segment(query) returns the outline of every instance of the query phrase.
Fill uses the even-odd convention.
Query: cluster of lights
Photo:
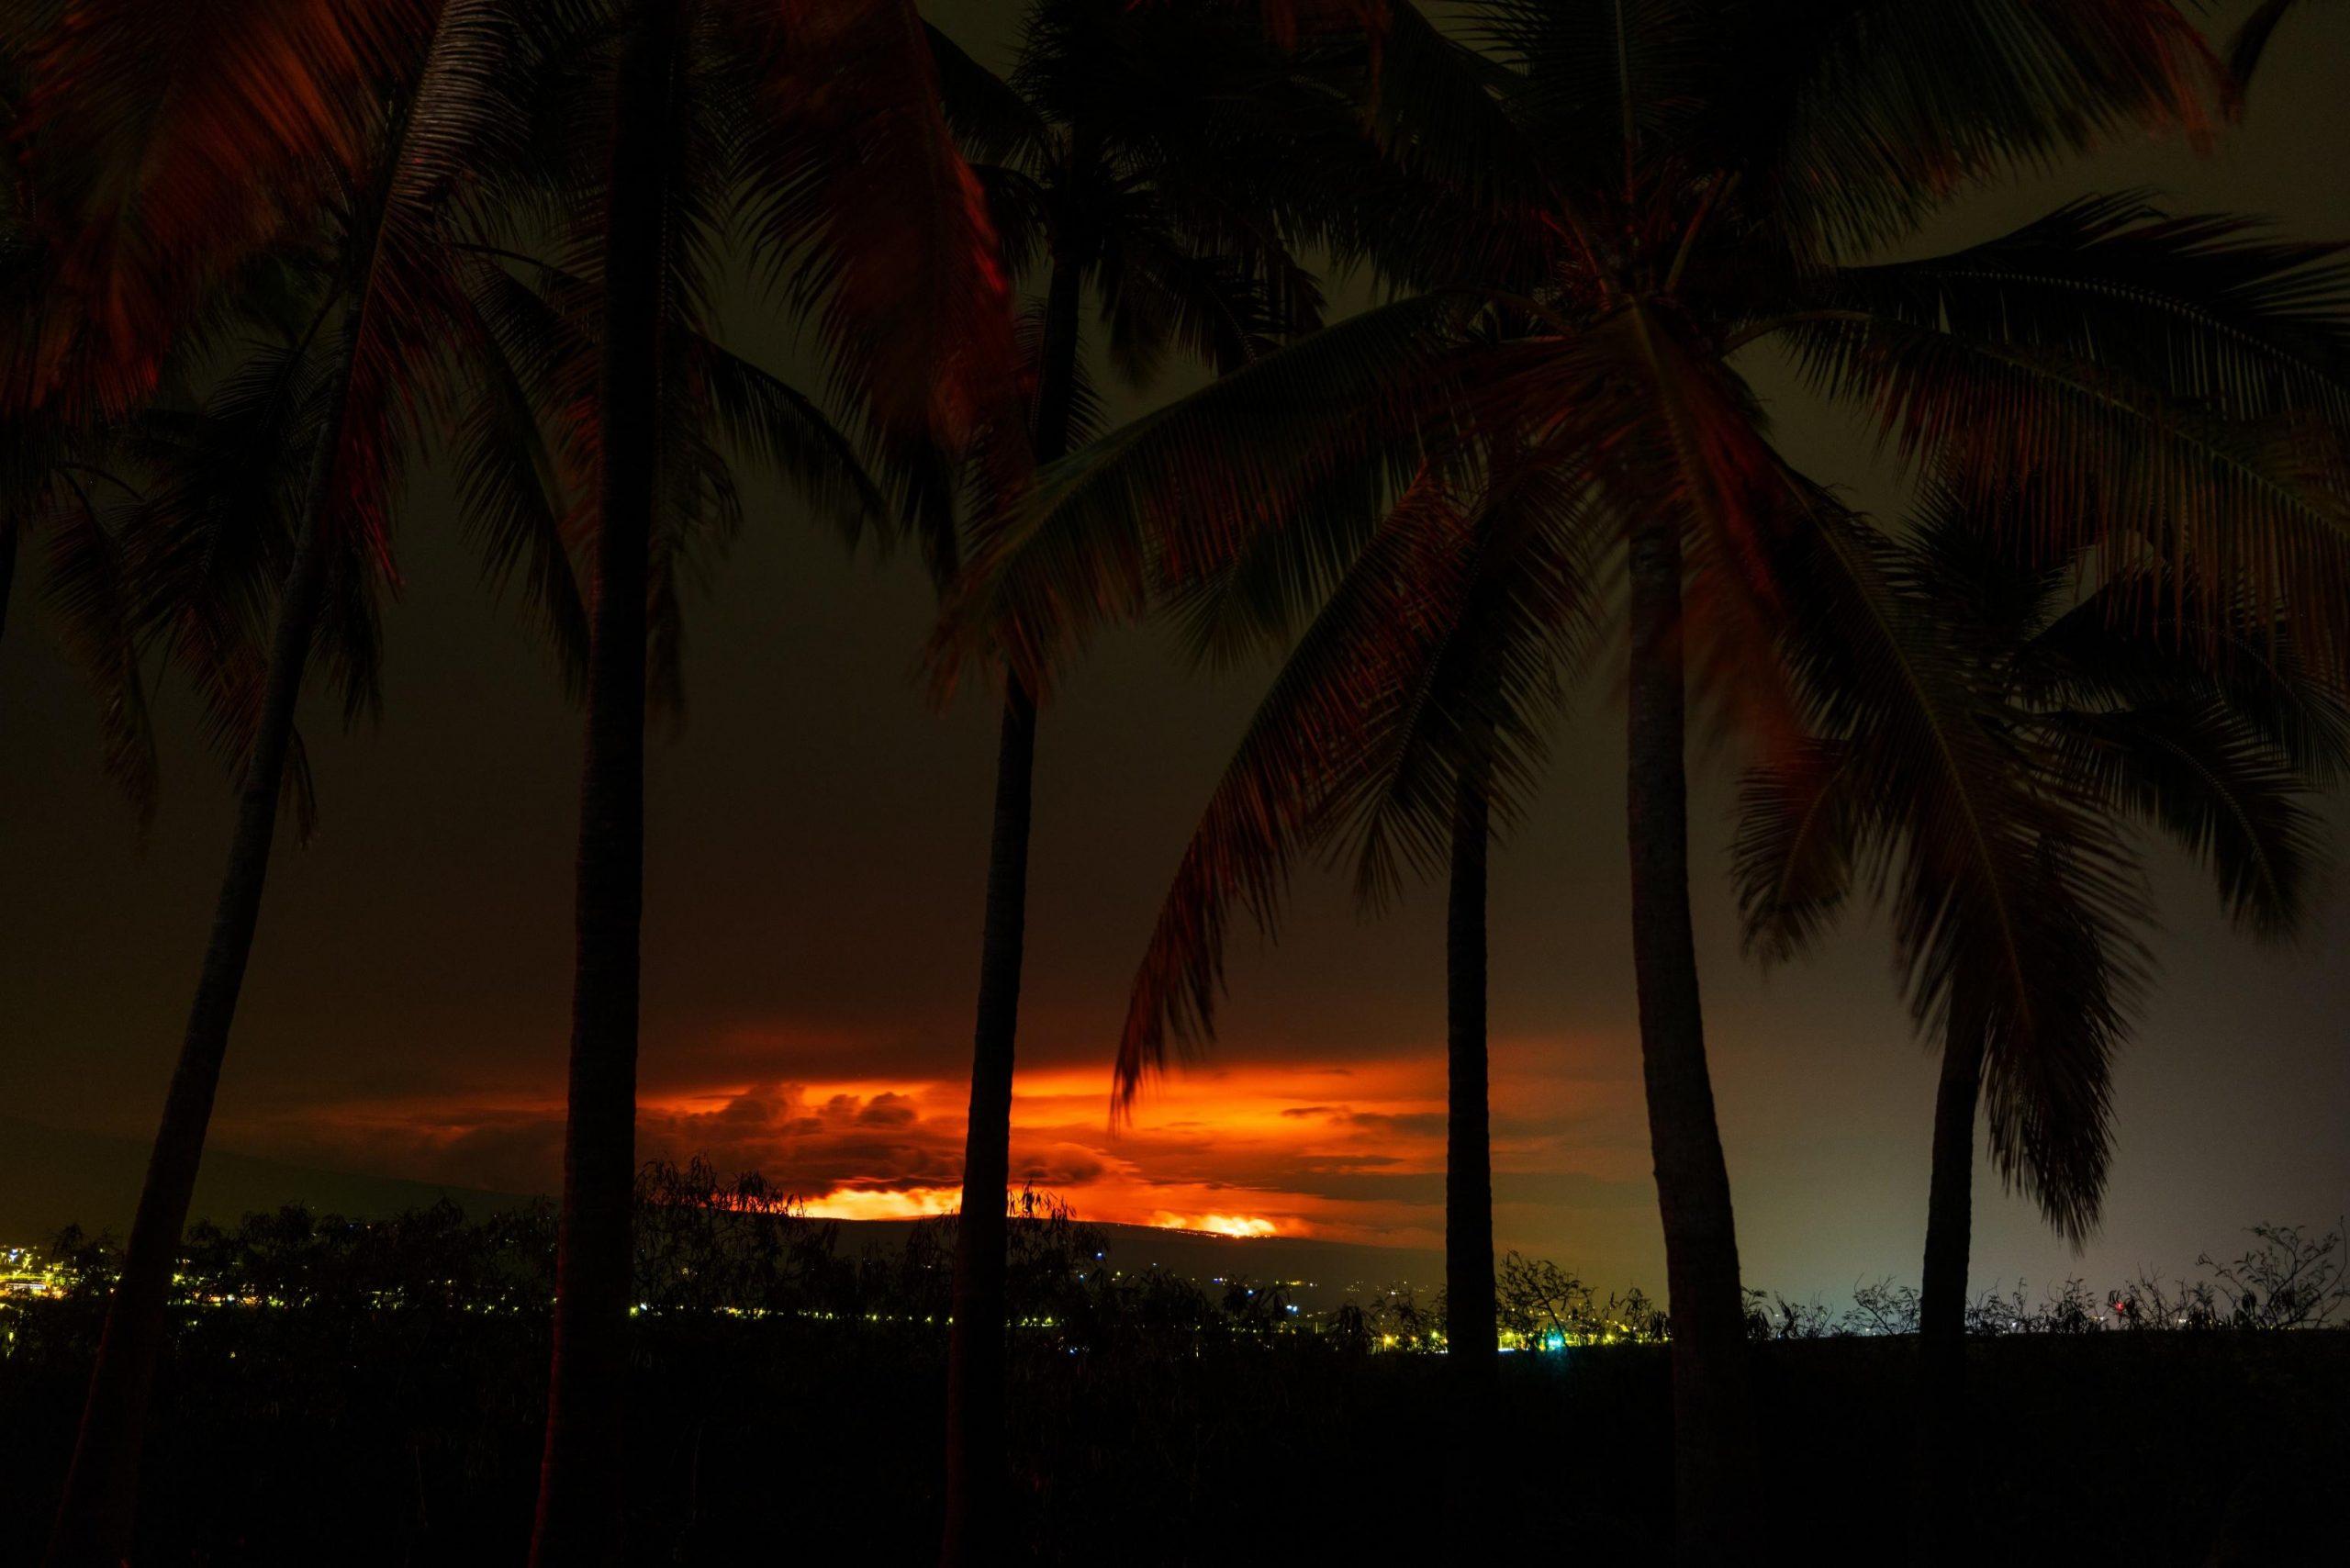
[[[0,1247],[0,1342],[13,1343],[14,1334],[5,1316],[10,1303],[60,1297],[71,1288],[75,1277],[61,1264],[31,1247]],[[1572,1332],[1556,1327],[1528,1335],[1504,1331],[1500,1337],[1503,1350],[1559,1353],[1583,1346],[1614,1343],[1635,1337],[1623,1324],[1607,1324]],[[933,1324],[952,1319],[927,1314],[845,1313],[806,1308],[779,1313],[770,1308],[726,1305],[715,1309],[722,1315],[745,1320],[787,1316],[811,1321],[908,1324]],[[185,1273],[174,1273],[173,1282],[186,1305],[211,1309],[286,1309],[306,1304],[271,1294],[200,1290]],[[1382,1330],[1372,1348],[1380,1350],[1446,1350],[1443,1330],[1432,1327],[1411,1337]],[[1273,1333],[1318,1333],[1325,1328],[1320,1316],[1308,1317],[1296,1304],[1283,1303],[1281,1316],[1268,1326]],[[521,1303],[465,1302],[458,1305],[464,1311],[491,1314],[524,1311]],[[403,1292],[373,1293],[369,1304],[377,1310],[397,1310],[408,1304]],[[1057,1316],[1035,1316],[1015,1320],[1015,1328],[1051,1330],[1064,1326]],[[628,1308],[632,1317],[662,1316],[662,1309],[650,1301],[638,1301]],[[1314,1281],[1272,1282],[1285,1290],[1313,1286]],[[1209,1282],[1220,1287],[1235,1282],[1217,1275]],[[1249,1298],[1259,1295],[1256,1288],[1243,1286]],[[1124,1279],[1125,1270],[1111,1272]]]

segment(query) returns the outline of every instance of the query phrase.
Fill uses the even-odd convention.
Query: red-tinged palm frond
[[[957,149],[938,96],[938,68],[911,0],[815,0],[772,10],[753,118],[744,151],[747,228],[768,265],[814,308],[837,394],[886,442],[917,442],[952,454],[1017,398],[1009,290],[979,184]]]
[[[1128,1106],[1146,1078],[1165,1065],[1169,1032],[1188,1049],[1212,1038],[1232,905],[1240,904],[1266,935],[1276,934],[1290,870],[1297,856],[1312,848],[1348,757],[1360,754],[1363,706],[1399,684],[1397,671],[1418,662],[1425,645],[1405,646],[1416,635],[1440,631],[1431,617],[1403,614],[1404,601],[1418,601],[1426,588],[1425,568],[1431,553],[1453,554],[1462,522],[1441,473],[1425,469],[1402,494],[1303,635],[1254,715],[1185,850],[1135,981],[1117,1058],[1118,1103]]]
[[[1803,726],[1796,696],[1788,687],[1782,642],[1788,617],[1804,613],[1807,585],[1785,577],[1805,555],[1796,547],[1814,524],[1813,510],[1834,504],[1786,464],[1769,440],[1762,406],[1743,381],[1672,319],[1643,306],[1618,312],[1593,333],[1617,369],[1607,384],[1635,389],[1637,400],[1618,417],[1621,439],[1605,462],[1619,518],[1659,510],[1681,519],[1686,572],[1682,621],[1693,689],[1728,727],[1744,729],[1765,753],[1792,741]],[[1602,396],[1597,386],[1575,400],[1587,409]]]
[[[1843,311],[1825,311],[1786,325],[1808,378],[1826,394],[1863,401],[1897,453],[1978,492],[2025,486],[2037,503],[2022,514],[2028,526],[2069,539],[2152,550],[2179,582],[2203,585],[2205,604],[2223,603],[2216,588],[2286,603],[2313,652],[2338,660],[2345,641],[2336,612],[2350,580],[2350,453],[2326,412],[2344,384],[2336,377],[2341,280],[2333,259],[2282,246],[2255,254],[2203,231],[2168,227],[2158,237],[2113,244],[2093,238],[2071,251],[2091,280],[2124,258],[2143,278],[2146,251],[2166,252],[2166,277],[2197,280],[2203,293],[2079,303],[2098,335],[2065,329],[2061,297],[2091,292],[2082,281],[2057,286],[1994,266],[1918,284],[1917,291],[1855,289]],[[2042,249],[2042,266],[2053,272],[2064,247]],[[2041,234],[2095,232],[2069,222]]]
[[[1963,182],[2047,163],[2132,128],[2171,129],[2199,138],[2210,130],[2221,73],[2199,30],[2173,0],[2084,0],[2058,6],[2033,0],[1818,0],[1769,6],[1718,0],[1696,7],[1709,39],[1701,125],[1684,138],[1699,166],[1740,172],[1744,204],[1780,228],[1800,254],[1860,251],[1906,231]]]
[[[1592,622],[1591,564],[1600,537],[1585,486],[1572,468],[1510,453],[1491,470],[1473,463],[1422,470],[1387,513],[1322,605],[1263,700],[1186,851],[1135,982],[1118,1060],[1119,1103],[1129,1104],[1146,1077],[1164,1067],[1169,1031],[1187,1050],[1211,1038],[1232,906],[1237,903],[1270,937],[1294,859],[1311,850],[1355,862],[1358,896],[1373,906],[1391,897],[1407,874],[1428,874],[1439,861],[1457,780],[1471,771],[1487,781],[1501,817],[1510,821],[1539,765],[1563,680],[1588,657]]]
[[[1281,527],[1262,532],[1214,569],[1160,583],[1161,595],[1185,655],[1204,668],[1229,669],[1246,661],[1281,657],[1347,572],[1393,500],[1387,474],[1380,467],[1369,465],[1331,474],[1289,510]]]
[[[334,442],[320,526],[362,539],[387,580],[393,574],[386,515],[405,460],[429,425],[447,422],[453,408],[452,344],[471,330],[476,319],[464,284],[470,259],[459,247],[465,195],[477,170],[504,162],[524,131],[503,79],[520,62],[520,40],[505,0],[451,0],[441,12],[420,70],[375,140],[373,177],[351,201],[345,243],[351,306],[344,375],[324,425]]]
[[[1454,535],[1459,559],[1450,569],[1423,573],[1431,587],[1449,587],[1414,610],[1439,632],[1427,655],[1361,714],[1360,764],[1341,778],[1328,829],[1335,850],[1354,859],[1356,899],[1368,909],[1384,908],[1410,880],[1433,878],[1447,865],[1452,811],[1463,778],[1477,778],[1494,823],[1503,831],[1514,824],[1547,756],[1549,731],[1563,709],[1565,687],[1582,674],[1596,651],[1601,565],[1621,527],[1589,473],[1561,454],[1537,447],[1494,453]]]
[[[1452,417],[1454,384],[1462,354],[1458,327],[1478,304],[1457,296],[1411,298],[1342,321],[1134,421],[1039,474],[1031,494],[980,538],[933,647],[944,679],[979,649],[1001,644],[1033,690],[1047,691],[1057,661],[1102,625],[1147,612],[1155,584],[1214,574],[1271,529],[1283,526],[1330,476],[1371,465],[1405,474],[1417,462],[1422,431]]]
[[[440,7],[427,0],[242,0],[239,3],[157,4],[151,0],[73,0],[34,50],[15,141],[35,189],[34,220],[50,236],[53,283],[9,398],[15,408],[62,398],[84,408],[120,411],[144,396],[186,314],[227,270],[281,230],[289,208],[364,171],[381,90],[413,62]]]

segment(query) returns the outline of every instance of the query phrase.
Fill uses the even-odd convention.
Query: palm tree
[[[1093,431],[1098,406],[1082,365],[1087,292],[1098,297],[1112,365],[1132,386],[1148,384],[1171,350],[1225,370],[1317,323],[1322,296],[1294,255],[1297,202],[1284,198],[1275,144],[1310,125],[1300,86],[1246,7],[1133,8],[1102,0],[1040,0],[1008,81],[933,32],[948,113],[986,192],[1015,278],[1044,269],[1044,300],[1029,330],[1029,403],[1024,438],[997,436],[982,462],[977,524],[991,526],[1037,463],[1051,463]],[[1003,1550],[1003,1293],[1013,1081],[1027,903],[1027,857],[1037,696],[1021,672],[1007,672],[987,877],[987,897],[947,1366],[947,1518],[940,1553],[947,1563],[991,1560]],[[932,565],[945,584],[958,552],[951,534],[933,537]]]
[[[1446,1370],[1452,1385],[1447,1502],[1467,1530],[1489,1456],[1490,1398],[1497,1355],[1487,1040],[1487,868],[1497,805],[1506,822],[1522,814],[1516,799],[1539,765],[1563,683],[1586,664],[1593,645],[1591,560],[1597,530],[1565,472],[1497,442],[1499,454],[1461,473],[1431,466],[1408,486],[1308,627],[1252,722],[1183,857],[1134,987],[1117,1062],[1121,1105],[1128,1104],[1164,1057],[1169,1030],[1196,1047],[1212,1036],[1228,911],[1237,899],[1270,935],[1291,865],[1308,847],[1351,851],[1360,903],[1378,909],[1410,874],[1447,876]],[[1283,620],[1282,596],[1249,580],[1259,563],[1246,560],[1187,593],[1183,607],[1204,653],[1237,634],[1251,641]]]
[[[1319,290],[1291,252],[1297,227],[1264,157],[1270,135],[1295,131],[1298,93],[1255,18],[1237,7],[1135,7],[1107,0],[1038,0],[1012,76],[1001,79],[938,32],[931,35],[949,117],[985,191],[1015,280],[1043,272],[1043,301],[1026,333],[1030,390],[1023,430],[994,432],[979,465],[978,526],[991,527],[1035,465],[1054,462],[1092,431],[1097,401],[1082,367],[1087,293],[1097,296],[1111,363],[1130,385],[1147,384],[1172,348],[1220,370],[1247,362],[1284,334],[1318,324]],[[1007,674],[1000,736],[949,1349],[943,1562],[993,1562],[1003,1547],[1006,1200],[1038,692],[1017,670]],[[929,558],[943,585],[960,554],[951,527],[932,529]]]
[[[1964,1556],[1963,1424],[1964,1316],[1976,1111],[1988,1105],[1992,1154],[2004,1178],[2032,1193],[2051,1225],[2077,1244],[2095,1227],[2109,1160],[2109,1060],[2124,1037],[2143,962],[2132,931],[2150,924],[2153,907],[2121,823],[2135,822],[2204,862],[2232,920],[2259,937],[2280,938],[2298,927],[2322,849],[2303,793],[2350,763],[2350,713],[2274,613],[2254,603],[2186,607],[2207,589],[2149,565],[2101,569],[2091,545],[2050,546],[1975,514],[1960,497],[1941,487],[1907,538],[1885,547],[1917,639],[1956,653],[1964,702],[1909,725],[1851,722],[1750,779],[1736,861],[1751,946],[1781,959],[1815,939],[1860,879],[1892,887],[1905,959],[1937,921],[1987,922],[1957,936],[1958,960],[1933,1014],[1919,1016],[1942,1040],[1920,1316],[1919,1477],[1912,1555],[1924,1562]],[[1974,815],[2023,840],[2031,879],[2009,890],[1963,888],[1970,860],[1953,852],[1947,801],[1895,792],[1936,768],[1874,754],[1922,741],[2001,773],[1972,781]],[[2009,901],[2031,901],[2037,941],[2028,1004],[2005,1016],[1984,1002],[1999,986]],[[1947,735],[1941,719],[1982,734]]]
[[[1481,1398],[1496,1350],[1486,1047],[1486,870],[1496,808],[1509,821],[1545,750],[1544,722],[1591,652],[1593,517],[1562,470],[1501,444],[1502,454],[1463,470],[1429,466],[1406,487],[1314,618],[1250,724],[1184,855],[1134,985],[1117,1063],[1121,1103],[1129,1103],[1165,1057],[1169,1031],[1192,1047],[1211,1039],[1230,907],[1237,900],[1269,934],[1277,927],[1283,883],[1301,852],[1341,847],[1356,861],[1358,901],[1377,909],[1413,874],[1448,878],[1447,1011],[1449,1094],[1446,1227],[1448,1368],[1459,1375],[1464,1406]],[[1197,651],[1211,657],[1279,628],[1287,606],[1249,579],[1273,564],[1246,558],[1182,595]]]
[[[1965,477],[2037,477],[2041,503],[2014,525],[2055,539],[2131,524],[2171,570],[2281,597],[2323,660],[2339,657],[2344,522],[2328,298],[2245,284],[2195,225],[2166,222],[2129,202],[2075,206],[2009,236],[1943,256],[1872,264],[1858,258],[1909,233],[1961,184],[2137,122],[2199,127],[2212,62],[2186,18],[2159,0],[2052,7],[1994,0],[1807,6],[1799,17],[1732,4],[1502,4],[1480,7],[1483,53],[1449,43],[1395,6],[1380,70],[1422,88],[1379,95],[1384,145],[1420,194],[1361,225],[1368,249],[1405,293],[1149,416],[1040,476],[1031,502],[974,566],[959,624],[1039,669],[1102,617],[1145,607],[1163,577],[1211,573],[1248,549],[1275,548],[1309,579],[1348,551],[1310,501],[1336,475],[1403,471],[1482,428],[1524,432],[1586,487],[1615,534],[1627,581],[1628,840],[1642,1059],[1673,1309],[1678,1545],[1685,1560],[1716,1561],[1753,1536],[1753,1432],[1733,1215],[1706,1056],[1687,893],[1685,740],[1692,680],[1722,721],[1767,746],[1801,733],[1820,648],[1873,637],[1871,656],[1843,659],[1839,702],[1895,706],[1925,672],[1890,635],[1889,593],[1851,511],[1777,452],[1740,356],[1767,343],[1788,354],[1813,389],[1869,416],[1897,454]]]
[[[67,297],[95,288],[108,306],[80,318],[53,314],[35,330],[36,356],[17,394],[47,406],[129,409],[152,386],[162,348],[230,262],[263,243],[272,213],[251,185],[285,167],[287,194],[331,188],[338,163],[349,172],[334,280],[312,327],[331,364],[317,385],[316,430],[263,678],[253,698],[235,834],[189,1022],[108,1317],[48,1559],[57,1563],[118,1562],[129,1545],[139,1449],[175,1259],[260,906],[282,791],[295,759],[294,708],[339,561],[381,554],[386,484],[441,354],[450,294],[444,243],[465,158],[495,131],[496,100],[483,90],[506,35],[489,4],[392,16],[395,6],[356,19],[311,7],[178,19],[183,55],[161,60],[141,7],[101,6],[64,26],[36,68],[28,139],[75,219],[57,274]],[[153,174],[153,190],[123,195],[123,168]],[[231,175],[213,160],[252,157]]]
[[[720,225],[737,207],[771,274],[818,312],[837,391],[891,451],[954,452],[1002,396],[1009,337],[992,240],[976,190],[946,136],[919,25],[904,0],[778,8],[741,0],[622,0],[609,17],[593,15],[567,58],[588,61],[584,102],[601,112],[604,162],[573,176],[568,209],[593,215],[579,246],[595,258],[597,368],[589,432],[596,479],[592,624],[577,882],[573,1024],[551,1392],[531,1561],[540,1564],[618,1561],[623,1550],[622,1412],[626,1381],[643,862],[643,775],[649,639],[673,622],[658,517],[704,498],[708,471],[677,452],[679,349],[704,300]]]
[[[387,5],[362,17],[284,10],[225,20],[124,3],[75,6],[70,26],[56,4],[27,6],[0,25],[0,116],[22,151],[0,185],[0,297],[6,298],[0,395],[0,634],[5,634],[26,554],[47,541],[50,590],[69,645],[99,686],[106,770],[149,823],[158,778],[138,667],[127,557],[104,519],[139,493],[136,476],[124,472],[126,420],[158,395],[186,410],[196,402],[185,383],[252,327],[257,271],[273,271],[278,203],[314,201],[364,139],[363,85],[430,21],[425,8]],[[281,102],[254,96],[271,78],[288,91]],[[200,686],[225,678],[222,670],[190,669]]]

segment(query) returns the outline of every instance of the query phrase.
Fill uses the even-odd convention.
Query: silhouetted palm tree
[[[1911,715],[1844,712],[1845,724],[1750,778],[1736,860],[1750,945],[1778,959],[1812,942],[1859,882],[1891,889],[1897,945],[1919,1000],[1919,1025],[1942,1040],[1920,1319],[1919,1485],[1911,1551],[1920,1562],[1962,1560],[1968,1537],[1962,1435],[1966,1290],[1976,1108],[1988,1107],[1991,1151],[2003,1177],[2033,1194],[2052,1226],[2076,1244],[2095,1227],[2109,1159],[2109,1060],[2126,1035],[2154,904],[2121,825],[2135,822],[2204,862],[2232,918],[2259,936],[2280,938],[2298,925],[2322,849],[2304,795],[2350,763],[2350,715],[2274,610],[2244,599],[2219,607],[2192,602],[2210,590],[2154,566],[2111,562],[2110,540],[2053,545],[1985,517],[1943,488],[1903,541],[1884,547],[1914,644],[1950,655],[1947,706],[1921,702]],[[2007,883],[1987,883],[1960,838],[1989,832],[2011,841]],[[1950,970],[1939,980],[1916,967],[1938,925]],[[2021,933],[2031,950],[2020,962],[2007,952]]]
[[[1097,297],[1111,365],[1132,386],[1148,382],[1172,350],[1219,370],[1247,362],[1284,334],[1318,324],[1319,289],[1291,252],[1298,224],[1282,196],[1273,139],[1297,134],[1299,91],[1248,6],[1135,7],[1113,0],[1042,0],[1032,8],[1014,71],[1001,79],[939,33],[932,36],[949,117],[985,191],[1014,278],[1042,274],[1043,298],[1024,334],[1030,389],[1024,430],[990,431],[975,490],[977,527],[992,528],[1035,464],[1054,462],[1097,428],[1097,402],[1083,366],[1088,292]],[[949,1351],[945,1563],[991,1562],[1003,1552],[1006,1201],[1038,692],[1017,672],[1008,674],[1000,736]],[[929,530],[931,566],[945,584],[961,554],[950,524]]]
[[[1229,906],[1237,899],[1270,934],[1295,856],[1315,846],[1352,851],[1359,902],[1382,907],[1408,874],[1447,877],[1446,999],[1448,1077],[1445,1228],[1446,1370],[1453,1386],[1446,1480],[1451,1506],[1469,1511],[1488,1466],[1489,1399],[1497,1350],[1487,1043],[1487,868],[1496,808],[1509,821],[1543,754],[1562,687],[1586,663],[1593,646],[1591,560],[1600,532],[1562,473],[1496,442],[1502,455],[1461,470],[1427,469],[1408,486],[1306,630],[1250,725],[1183,857],[1131,994],[1117,1068],[1123,1105],[1164,1058],[1168,1030],[1195,1047],[1211,1037]],[[1280,627],[1287,596],[1249,580],[1266,564],[1246,560],[1187,593],[1183,606],[1203,653]]]
[[[253,932],[294,740],[294,710],[319,622],[339,589],[367,596],[336,563],[381,556],[387,482],[444,355],[439,352],[454,294],[445,242],[465,159],[495,130],[496,99],[482,90],[507,39],[489,5],[349,12],[308,6],[193,16],[174,8],[166,38],[148,6],[100,6],[63,22],[34,69],[27,138],[65,215],[58,307],[34,329],[37,355],[16,394],[51,406],[128,409],[151,388],[169,341],[235,262],[266,244],[283,223],[277,200],[341,189],[333,281],[310,328],[331,366],[314,384],[317,421],[262,681],[253,697],[237,825],[195,1002],[114,1298],[49,1556],[56,1562],[118,1562],[129,1548],[139,1445],[174,1262]],[[106,302],[84,317],[71,313],[85,295]]]
[[[622,1404],[626,1379],[643,860],[643,778],[649,638],[675,623],[660,518],[708,505],[711,473],[678,450],[682,331],[705,308],[719,237],[738,211],[755,258],[818,318],[836,392],[891,454],[954,453],[1009,388],[1009,330],[992,234],[940,114],[921,28],[907,0],[856,0],[787,8],[739,0],[624,0],[593,10],[557,61],[572,62],[607,155],[599,164],[557,175],[565,210],[588,217],[578,247],[595,258],[597,375],[586,406],[596,480],[593,611],[578,864],[573,1020],[552,1383],[532,1556],[540,1564],[620,1561],[623,1549]]]
[[[1305,505],[1333,476],[1380,464],[1404,474],[1463,426],[1517,431],[1587,487],[1621,542],[1628,590],[1628,823],[1643,1069],[1673,1306],[1678,1539],[1684,1558],[1712,1562],[1752,1538],[1753,1433],[1733,1218],[1706,1058],[1688,900],[1684,745],[1690,676],[1726,719],[1766,745],[1800,732],[1814,644],[1885,635],[1889,591],[1838,499],[1779,454],[1738,357],[1765,342],[1788,352],[1814,390],[1863,410],[1903,457],[1942,463],[1971,483],[2039,477],[2046,502],[2016,525],[2057,539],[2132,523],[2172,570],[2280,595],[2338,659],[2344,553],[2339,442],[2304,413],[2339,409],[2300,300],[2238,291],[2223,269],[2164,264],[2196,247],[2193,233],[2109,207],[2075,209],[1953,256],[1863,265],[1854,257],[1911,232],[1963,181],[2076,147],[2124,122],[2199,125],[2212,62],[2191,26],[2161,0],[2052,7],[1999,0],[1781,7],[1629,0],[1623,4],[1481,6],[1484,54],[1445,42],[1394,6],[1378,106],[1387,146],[1419,194],[1363,222],[1364,244],[1410,296],[1335,326],[1132,426],[1039,476],[1035,501],[974,567],[963,623],[1008,643],[1022,667],[1040,667],[1102,617],[1143,607],[1169,571],[1198,576],[1271,537],[1308,578],[1348,553]],[[1890,645],[1842,664],[1853,704],[1896,703],[1913,671]]]
[[[1475,1394],[1489,1374],[1496,1348],[1485,1026],[1486,867],[1495,810],[1509,821],[1542,756],[1561,689],[1590,655],[1595,519],[1562,472],[1498,443],[1505,456],[1447,470],[1432,465],[1407,487],[1315,615],[1255,717],[1186,850],[1133,989],[1117,1065],[1122,1101],[1128,1103],[1164,1058],[1169,1031],[1193,1047],[1212,1037],[1229,907],[1237,899],[1264,930],[1274,929],[1290,867],[1308,848],[1344,849],[1356,862],[1358,900],[1376,909],[1410,876],[1447,876],[1448,1156],[1446,1226],[1448,1363]],[[1182,596],[1198,651],[1212,656],[1279,627],[1288,607],[1250,579],[1271,564],[1245,558]]]

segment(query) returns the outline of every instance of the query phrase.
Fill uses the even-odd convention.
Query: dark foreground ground
[[[543,1327],[527,1316],[417,1308],[384,1313],[252,1308],[192,1314],[169,1369],[148,1467],[141,1563],[519,1563],[528,1529],[546,1359]],[[1299,1336],[1230,1337],[1175,1354],[1147,1339],[1082,1345],[1041,1333],[1023,1346],[1015,1407],[1023,1536],[1036,1562],[1146,1563],[1427,1562],[1448,1447],[1437,1357],[1350,1352]],[[1977,1342],[1972,1459],[1982,1561],[2127,1562],[2138,1568],[2223,1562],[2340,1562],[2344,1478],[2350,1475],[2350,1335],[2340,1333],[2097,1333]],[[944,1334],[912,1325],[640,1319],[630,1506],[632,1561],[919,1563],[934,1551]],[[1490,1561],[1659,1562],[1667,1506],[1667,1365],[1662,1348],[1632,1345],[1507,1360],[1486,1474]],[[1911,1347],[1902,1339],[1846,1338],[1759,1345],[1766,1488],[1804,1562],[1899,1562]],[[0,1363],[0,1562],[32,1562],[60,1479],[96,1324],[94,1307],[68,1301],[14,1312],[15,1347]]]

